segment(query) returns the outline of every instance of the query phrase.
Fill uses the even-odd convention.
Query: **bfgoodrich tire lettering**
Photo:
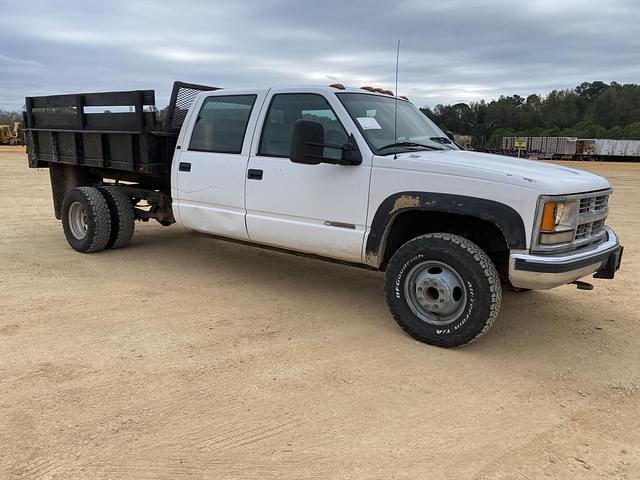
[[[499,276],[492,262],[482,249],[469,240],[456,235],[444,233],[434,233],[421,236],[411,240],[398,249],[390,260],[385,273],[385,294],[388,305],[397,323],[412,337],[422,342],[443,347],[461,346],[472,342],[484,334],[491,326],[498,315],[501,303],[502,291]],[[426,262],[438,262],[449,267],[461,277],[465,290],[464,304],[457,316],[440,324],[436,321],[429,323],[415,314],[415,307],[411,307],[406,293],[409,271]]]
[[[89,187],[78,187],[69,190],[65,195],[62,207],[62,223],[65,236],[71,247],[80,252],[87,253],[96,252],[104,249],[109,241],[111,230],[111,218],[109,208],[103,195],[97,188]]]

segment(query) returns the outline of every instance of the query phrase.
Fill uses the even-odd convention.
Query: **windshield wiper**
[[[438,142],[442,144],[449,144],[454,143],[447,137],[431,137],[430,140]]]
[[[388,148],[397,147],[416,147],[425,148],[431,150],[444,150],[438,147],[412,142],[408,142],[402,141],[404,142],[399,142],[391,144],[386,145],[378,148],[378,150],[383,150]]]

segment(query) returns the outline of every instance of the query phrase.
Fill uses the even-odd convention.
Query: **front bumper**
[[[607,239],[597,246],[576,252],[571,252],[559,255],[539,255],[527,253],[511,253],[509,264],[509,276],[511,284],[516,288],[537,289],[548,289],[572,282],[588,275],[595,274],[595,278],[613,278],[615,273],[619,269],[623,250],[613,230],[607,227]]]

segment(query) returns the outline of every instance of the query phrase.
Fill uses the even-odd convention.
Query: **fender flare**
[[[450,194],[413,191],[407,191],[394,194],[386,198],[379,206],[373,218],[365,248],[367,263],[380,265],[388,236],[395,219],[400,213],[411,210],[457,214],[474,217],[493,223],[502,233],[510,249],[526,249],[526,232],[523,220],[519,213],[508,205],[495,201],[474,197]]]

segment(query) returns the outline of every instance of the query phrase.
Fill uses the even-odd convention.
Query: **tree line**
[[[582,83],[573,89],[561,90],[554,90],[545,96],[534,94],[524,97],[519,95],[503,96],[489,102],[458,103],[453,105],[436,105],[433,109],[421,108],[422,112],[444,129],[463,135],[472,135],[474,146],[495,146],[502,136],[566,136],[582,138],[640,139],[640,85],[634,84],[605,83],[600,81]]]
[[[501,96],[497,100],[447,105],[437,104],[433,109],[421,108],[422,112],[444,129],[460,134],[473,136],[475,146],[495,146],[502,136],[568,136],[582,138],[640,139],[640,85],[596,81],[582,83],[573,89],[563,90],[554,90],[545,96],[534,94],[524,97],[519,95]],[[21,112],[0,110],[0,123],[10,123],[23,120]]]
[[[7,111],[0,109],[0,124],[11,124],[16,121],[22,121],[22,112]]]

